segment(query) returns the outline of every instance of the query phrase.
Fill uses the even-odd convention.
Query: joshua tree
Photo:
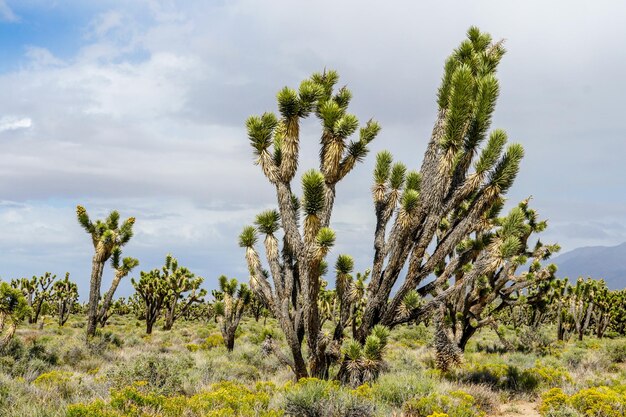
[[[115,247],[112,253],[111,260],[111,265],[114,271],[114,277],[110,288],[105,295],[98,313],[98,321],[103,328],[110,316],[110,309],[113,297],[122,279],[128,275],[135,267],[139,265],[139,261],[137,259],[130,257],[121,258],[121,247]]]
[[[177,260],[168,254],[165,261],[165,265],[162,269],[163,273],[163,277],[166,281],[168,288],[168,295],[165,301],[166,316],[165,319],[164,330],[171,330],[174,321],[186,312],[193,304],[203,302],[203,298],[206,294],[206,290],[199,288],[203,281],[203,277],[197,277],[185,267],[179,266]]]
[[[612,291],[612,300],[610,310],[611,319],[610,328],[611,330],[616,332],[621,335],[626,335],[626,289],[619,291]]]
[[[168,287],[167,282],[161,274],[158,268],[148,272],[141,271],[139,280],[135,281],[134,277],[131,281],[135,289],[143,301],[146,324],[146,333],[151,335],[153,327],[161,312],[163,306],[168,295]]]
[[[72,311],[72,308],[78,299],[78,289],[77,284],[69,280],[70,273],[67,272],[64,280],[56,281],[53,285],[51,298],[56,303],[57,309],[59,326],[63,326],[69,318]]]
[[[24,318],[29,317],[31,310],[22,292],[5,282],[0,282],[0,351],[5,347],[14,335],[18,325]]]
[[[438,92],[438,114],[420,171],[406,173],[404,166],[393,162],[390,154],[384,153],[379,154],[374,175],[373,197],[377,222],[374,243],[374,261],[362,323],[357,335],[362,341],[376,322],[391,327],[407,320],[405,315],[397,314],[405,298],[414,289],[421,297],[450,285],[444,278],[423,285],[424,280],[450,258],[459,244],[484,227],[484,214],[501,205],[503,196],[513,184],[523,155],[523,148],[516,143],[505,148],[507,137],[504,131],[498,130],[488,133],[499,89],[496,73],[497,66],[505,51],[501,42],[493,43],[490,36],[470,27],[468,36],[446,61],[443,79]],[[418,320],[435,309],[439,302],[438,296],[409,312],[411,319]],[[396,286],[404,269],[406,273],[393,297],[391,292]],[[456,269],[452,263],[448,262],[449,269]]]
[[[586,280],[579,278],[575,286],[571,286],[569,293],[570,314],[573,321],[574,327],[579,340],[582,341],[584,335],[589,327],[596,302],[595,296],[600,286],[598,282],[590,278]],[[600,282],[604,285],[603,281]]]
[[[263,304],[262,300],[253,294],[252,293],[251,301],[249,305],[249,309],[251,314],[255,320],[257,322],[258,322],[263,313],[266,309],[264,304]]]
[[[491,37],[475,28],[469,28],[468,37],[446,61],[443,80],[438,92],[438,114],[420,171],[408,171],[402,163],[394,163],[389,151],[378,154],[374,177],[373,197],[376,217],[373,266],[358,327],[354,336],[362,345],[378,323],[390,328],[406,321],[407,316],[414,320],[425,319],[446,296],[432,298],[407,311],[406,296],[416,291],[421,296],[437,292],[450,284],[442,280],[424,284],[424,280],[454,253],[456,246],[483,227],[484,213],[501,204],[503,196],[513,184],[524,150],[518,143],[506,147],[507,137],[504,131],[496,130],[488,134],[499,88],[495,73],[505,51],[501,42],[492,42]],[[270,112],[247,120],[248,133],[257,161],[268,181],[276,187],[278,210],[271,210],[257,215],[256,228],[248,225],[240,236],[240,245],[245,248],[252,288],[264,301],[278,321],[285,335],[293,358],[289,363],[297,377],[326,375],[329,356],[339,341],[322,333],[318,300],[321,284],[320,265],[335,242],[335,234],[329,227],[337,185],[367,153],[369,144],[378,134],[380,126],[371,120],[362,128],[358,139],[348,142],[348,138],[359,128],[357,118],[346,111],[352,94],[344,87],[333,93],[338,78],[336,72],[328,71],[304,81],[298,91],[286,88],[278,93],[279,118]],[[313,112],[320,120],[322,126],[319,170],[308,170],[302,178],[303,197],[294,197],[292,183],[298,164],[300,120]],[[263,273],[259,254],[255,248],[259,233],[265,236],[264,244],[272,282]],[[309,365],[308,369],[300,346],[306,336]],[[276,236],[282,227],[282,250]],[[300,228],[300,210],[305,217]]]
[[[528,200],[524,200],[505,217],[497,218],[497,213],[491,212],[486,213],[485,229],[477,233],[475,239],[467,239],[459,244],[449,262],[441,264],[436,280],[448,281],[446,274],[454,275],[456,283],[448,289],[440,290],[436,298],[447,292],[445,302],[449,313],[445,322],[450,324],[451,336],[460,349],[464,350],[467,343],[478,329],[487,325],[497,328],[496,314],[508,306],[528,300],[519,296],[520,292],[528,288],[532,288],[533,300],[537,297],[537,288],[553,281],[557,266],[549,265],[544,268],[540,262],[549,258],[551,254],[559,249],[557,245],[545,245],[538,241],[533,245],[528,244],[531,235],[545,229],[546,222],[538,220],[536,212],[528,207]],[[527,271],[516,275],[517,269],[529,260],[533,259]]]
[[[31,279],[23,278],[19,280],[13,280],[12,285],[13,287],[21,290],[26,297],[28,305],[31,309],[31,314],[29,317],[29,323],[36,323],[42,310],[43,305],[50,297],[50,288],[56,278],[56,275],[52,275],[49,271],[43,275],[38,277],[34,275]]]
[[[104,265],[111,256],[131,239],[133,235],[132,229],[135,222],[135,217],[130,217],[120,225],[120,214],[116,211],[112,211],[104,221],[97,220],[94,224],[90,219],[85,208],[81,206],[77,206],[77,217],[80,224],[91,237],[95,252],[92,261],[92,269],[90,281],[87,333],[88,338],[94,336],[99,318],[99,314],[98,307],[100,299],[102,277]]]
[[[222,295],[221,300],[214,303],[215,314],[220,324],[220,328],[227,350],[231,352],[234,348],[235,334],[246,307],[250,304],[252,298],[252,294],[247,285],[243,284],[238,285],[238,281],[234,278],[230,280],[222,274],[219,278],[220,291]]]
[[[251,277],[251,287],[277,319],[285,335],[293,358],[289,363],[297,377],[309,376],[301,345],[306,334],[311,375],[324,375],[326,341],[323,336],[318,306],[318,297],[321,285],[320,266],[334,243],[335,234],[329,227],[335,196],[336,186],[368,152],[368,145],[376,136],[381,128],[372,119],[360,129],[359,138],[349,142],[349,138],[359,127],[358,119],[346,111],[352,94],[345,86],[333,92],[339,76],[333,70],[314,74],[311,78],[302,82],[298,91],[286,87],[278,93],[279,119],[271,112],[247,120],[248,133],[257,161],[266,177],[276,188],[278,210],[269,210],[258,215],[256,221],[257,229],[251,226],[245,228],[238,241],[245,250]],[[320,170],[309,170],[302,177],[303,196],[301,200],[292,193],[292,183],[298,166],[300,121],[313,112],[322,122]],[[257,232],[265,235],[264,245],[270,269],[268,276],[262,271],[259,255],[254,246],[258,239]],[[282,250],[275,234],[282,228],[284,232]],[[299,225],[301,209],[304,215],[303,228]]]

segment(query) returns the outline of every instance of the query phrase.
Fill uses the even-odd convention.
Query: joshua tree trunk
[[[116,271],[115,275],[110,288],[105,295],[102,305],[98,314],[98,318],[97,319],[100,324],[100,326],[104,327],[107,321],[110,316],[108,313],[111,306],[112,301],[114,294],[118,287],[120,282],[124,275],[118,271]]]
[[[150,320],[146,320],[146,334],[151,334],[152,332],[154,321]]]
[[[87,336],[91,337],[95,336],[99,316],[98,311],[98,306],[100,295],[101,280],[105,263],[102,259],[102,254],[96,253],[93,258],[92,263],[92,269],[90,287],[87,332]]]
[[[67,302],[64,301],[59,303],[59,316],[58,320],[59,326],[64,326],[64,325],[67,321],[69,318],[71,309],[71,305],[69,307]]]
[[[175,313],[177,304],[177,300],[173,300],[167,311],[165,324],[164,325],[163,330],[170,330],[172,329],[175,318]],[[234,339],[234,334],[233,337]]]

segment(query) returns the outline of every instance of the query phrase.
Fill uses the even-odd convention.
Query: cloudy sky
[[[139,258],[143,269],[157,267],[168,251],[204,278],[210,288],[221,273],[246,279],[245,261],[235,238],[259,210],[274,206],[272,190],[254,164],[243,126],[247,116],[275,109],[275,93],[285,85],[295,86],[312,72],[333,67],[355,94],[351,110],[364,121],[373,116],[384,126],[368,157],[339,188],[333,226],[339,234],[335,253],[353,253],[361,270],[369,265],[374,217],[369,192],[374,153],[386,148],[411,167],[418,168],[435,116],[435,95],[445,58],[473,24],[506,41],[508,52],[500,66],[501,94],[493,123],[527,148],[521,172],[510,196],[510,204],[532,194],[534,205],[551,223],[542,240],[559,242],[565,250],[588,245],[613,245],[626,241],[626,128],[624,124],[626,81],[626,7],[621,2],[535,1],[454,1],[420,2],[318,1],[74,0],[0,0],[0,277],[7,279],[50,271],[61,276],[68,270],[86,295],[92,249],[89,239],[75,221],[75,206],[82,203],[95,218],[117,208],[123,217],[136,216],[136,237],[125,247],[125,254]],[[314,120],[304,124],[303,168],[315,166],[318,129]],[[126,283],[120,294],[130,293]],[[105,286],[112,273],[106,270]]]

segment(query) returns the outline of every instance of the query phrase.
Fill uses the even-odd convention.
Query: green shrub
[[[621,340],[616,343],[614,342],[607,344],[606,349],[609,359],[614,363],[626,363],[626,342]]]
[[[424,374],[412,374],[406,373],[402,374],[392,373],[381,375],[377,381],[372,384],[372,395],[375,400],[395,407],[400,407],[408,400],[418,395],[425,395],[434,390],[436,381]]]
[[[375,407],[372,402],[350,390],[341,387],[337,381],[325,381],[314,378],[305,378],[294,384],[289,384],[285,387],[284,400],[284,408],[286,416],[301,417],[366,417],[374,415]]]
[[[457,417],[481,417],[486,414],[476,405],[474,398],[470,395],[462,391],[453,391],[446,395],[432,393],[427,396],[413,399],[405,403],[403,407],[403,412],[406,417],[427,417],[437,413]]]
[[[258,384],[252,389],[240,384],[229,382],[222,382],[211,386],[208,390],[190,397],[180,396],[169,397],[144,391],[144,384],[138,384],[118,390],[112,390],[110,402],[99,400],[86,404],[75,404],[68,406],[66,417],[177,417],[181,416],[198,417],[252,416],[265,417],[281,417],[282,411],[269,408],[270,399],[275,389],[273,385],[268,383]]]
[[[619,386],[617,390],[604,386],[583,389],[570,396],[566,395],[561,389],[557,388],[552,389],[542,395],[542,402],[539,409],[542,416],[553,417],[571,415],[578,415],[576,413],[580,413],[587,417],[623,417],[626,411],[626,390],[621,390]]]
[[[201,348],[207,350],[224,345],[224,343],[222,335],[218,333],[212,333],[205,339],[201,346]]]
[[[186,356],[171,357],[163,354],[150,354],[135,358],[132,364],[122,363],[107,372],[107,378],[111,383],[114,388],[120,389],[127,386],[131,386],[137,382],[143,383],[149,391],[160,394],[167,395],[179,394],[183,393],[184,382],[188,380],[189,373],[194,364],[190,357]]]

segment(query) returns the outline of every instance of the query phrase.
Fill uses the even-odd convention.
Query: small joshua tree
[[[30,316],[31,310],[26,299],[21,291],[4,282],[0,282],[0,351],[6,346],[13,337],[18,326],[25,318]]]
[[[155,269],[148,272],[141,271],[139,280],[132,279],[131,281],[135,289],[141,298],[143,302],[146,324],[146,333],[151,334],[155,323],[160,315],[163,306],[168,295],[168,286],[159,269]],[[138,306],[142,303],[136,303]]]
[[[98,323],[104,327],[110,316],[111,312],[110,310],[113,297],[122,279],[128,275],[135,267],[139,265],[139,261],[137,259],[130,257],[121,258],[121,247],[115,247],[111,257],[111,265],[114,271],[114,277],[109,289],[105,295],[99,310],[98,313]]]
[[[47,272],[43,275],[38,277],[34,276],[30,279],[24,278],[12,281],[12,286],[21,290],[26,297],[28,305],[31,309],[31,314],[28,319],[29,323],[36,323],[40,315],[45,302],[50,298],[50,288],[57,277],[49,272]]]
[[[570,286],[569,295],[569,312],[579,341],[583,340],[584,335],[589,327],[596,302],[595,296],[599,288],[599,283],[591,278],[585,279],[579,278],[574,286]],[[604,285],[603,280],[601,285]]]
[[[126,220],[120,225],[120,214],[116,211],[112,211],[104,221],[98,219],[95,223],[91,221],[85,208],[81,206],[77,206],[77,217],[80,224],[91,237],[92,242],[94,249],[94,255],[92,259],[92,269],[90,281],[90,286],[88,310],[87,337],[94,337],[99,319],[99,313],[98,308],[100,300],[102,275],[105,264],[111,257],[113,253],[121,249],[133,236],[133,226],[135,222],[135,218],[131,217]]]
[[[387,343],[389,334],[389,330],[383,326],[375,326],[372,333],[367,338],[363,347],[357,340],[351,340],[346,343],[342,350],[344,357],[337,375],[337,379],[343,383],[356,387],[363,384],[371,382],[377,379],[384,366],[383,356]]]
[[[246,284],[239,284],[235,278],[229,280],[225,275],[219,277],[220,292],[222,293],[221,300],[214,303],[215,314],[218,319],[225,345],[228,351],[234,350],[235,334],[246,307],[250,304],[252,297],[251,292]]]
[[[185,314],[188,309],[194,304],[203,302],[203,298],[206,294],[206,290],[199,288],[203,281],[203,277],[196,277],[188,268],[179,266],[178,261],[170,254],[166,256],[165,265],[162,270],[163,272],[163,277],[166,281],[168,288],[168,295],[165,301],[166,312],[164,330],[171,330],[173,324],[176,319]]]
[[[57,308],[58,320],[59,326],[63,326],[68,320],[74,305],[78,299],[78,289],[77,284],[69,280],[70,273],[67,272],[64,279],[55,282],[52,288],[52,299],[55,303]]]

